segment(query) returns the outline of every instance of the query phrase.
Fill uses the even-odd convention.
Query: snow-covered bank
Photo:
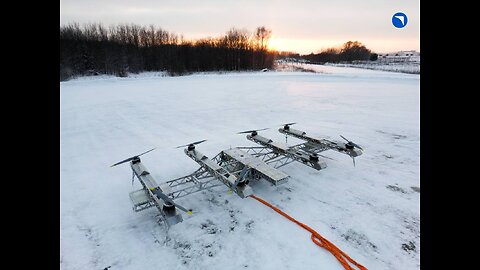
[[[393,72],[397,72],[413,74],[420,74],[420,62],[406,62],[402,63],[394,62],[389,63],[385,62],[377,61],[369,62],[350,64],[339,64],[327,63],[326,65],[336,66],[340,67],[344,67],[361,68],[366,69],[386,71]]]
[[[295,162],[280,169],[292,177],[285,185],[274,187],[264,181],[252,185],[255,193],[316,230],[368,269],[419,269],[420,258],[419,163],[419,76],[362,69],[308,65],[320,73],[296,72],[265,72],[226,74],[195,74],[181,77],[141,76],[134,78],[110,78],[74,80],[60,83],[61,105],[61,183],[60,206],[61,269],[125,269],[344,269],[331,254],[313,244],[307,232],[252,199],[244,199],[228,194],[226,188],[220,187],[180,199],[178,203],[194,209],[194,215],[184,215],[184,222],[172,227],[168,234],[156,222],[156,209],[134,213],[127,194],[140,187],[137,181],[131,184],[131,172],[128,164],[110,169],[111,164],[156,146],[156,150],[142,157],[142,161],[156,180],[162,182],[193,172],[198,166],[175,146],[203,139],[209,139],[197,148],[210,157],[229,147],[252,145],[243,135],[234,134],[243,130],[275,126],[287,122],[298,122],[296,128],[306,130],[310,135],[341,140],[340,134],[360,144],[365,150],[354,168],[349,157],[330,151],[322,153],[336,160],[326,160],[329,167],[319,172]],[[276,141],[285,142],[285,137],[274,128],[261,132]]]

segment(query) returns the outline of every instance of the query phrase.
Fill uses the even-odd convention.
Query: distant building
[[[402,51],[390,53],[386,53],[378,54],[378,60],[376,61],[387,62],[420,62],[420,53],[413,50],[409,51]]]

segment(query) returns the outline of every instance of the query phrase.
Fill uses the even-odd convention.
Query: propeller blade
[[[192,144],[196,145],[204,142],[208,140],[200,140],[202,141],[193,142]]]
[[[319,154],[316,155],[323,157],[324,158],[325,158],[336,161],[335,159],[329,157]]]
[[[158,189],[155,189],[151,191],[154,193],[162,199],[163,201],[168,202],[174,205],[178,208],[187,213],[191,213],[192,210],[190,208],[189,210],[180,205],[176,203],[166,195],[163,193]]]
[[[192,209],[187,209],[184,207],[176,203],[174,205],[181,210],[187,213],[187,214],[191,214],[192,213]]]
[[[251,133],[255,131],[261,131],[269,129],[270,128],[265,128],[261,129],[251,130],[239,132],[236,134],[240,134]]]
[[[355,158],[353,157],[352,156],[353,162],[354,168],[355,166]]]
[[[352,142],[353,145],[361,150],[363,150],[363,148],[356,144]]]
[[[354,146],[362,150],[363,150],[363,148],[351,141],[350,141],[341,135],[339,136],[341,137],[349,143]]]
[[[156,149],[156,147],[154,148],[149,150],[138,155],[136,155],[121,161],[114,164],[109,167],[113,167],[129,161],[130,161],[135,158],[152,151]]]
[[[110,166],[111,167],[113,167],[129,161],[133,159],[135,157],[132,157],[128,158],[122,161],[116,163]]]
[[[280,126],[287,126],[296,124],[296,122],[294,122],[290,123],[283,124]]]
[[[156,148],[157,147],[153,148],[136,156],[137,157],[141,156],[142,155],[152,151],[156,149]]]
[[[187,145],[183,145],[175,147],[175,148],[179,148],[188,146],[188,143]]]
[[[208,140],[202,140],[200,141],[199,141],[191,143],[188,144],[175,147],[175,148],[179,148],[188,146],[194,144],[192,145],[196,145],[204,142]]]

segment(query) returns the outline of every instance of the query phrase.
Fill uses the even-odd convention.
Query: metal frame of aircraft
[[[319,157],[331,159],[318,153],[329,149],[351,156],[355,166],[355,157],[362,155],[363,150],[360,146],[340,135],[347,143],[308,136],[306,132],[289,127],[295,123],[287,123],[277,130],[286,135],[286,142],[288,136],[295,137],[305,142],[292,146],[274,141],[257,133],[265,129],[243,131],[237,134],[248,134],[246,138],[260,146],[248,147],[237,147],[223,150],[211,159],[197,150],[195,146],[207,140],[199,141],[176,147],[178,148],[185,147],[184,153],[201,166],[191,174],[158,184],[141,161],[140,156],[154,150],[155,148],[113,164],[111,167],[129,162],[132,170],[132,184],[136,176],[143,188],[129,193],[134,211],[138,212],[155,206],[160,212],[160,221],[169,227],[183,221],[182,215],[178,210],[191,214],[193,209],[188,209],[178,204],[173,200],[204,190],[219,186],[225,185],[243,199],[253,194],[253,190],[249,183],[255,180],[265,180],[275,185],[280,185],[288,181],[290,176],[277,169],[293,162],[298,162],[317,170],[326,169],[327,163]]]

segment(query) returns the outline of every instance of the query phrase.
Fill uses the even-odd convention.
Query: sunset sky
[[[360,41],[368,48],[377,53],[410,50],[420,51],[420,13],[419,0],[386,1],[382,0],[302,0],[298,1],[268,0],[263,1],[247,0],[243,1],[187,0],[172,1],[152,0],[60,0],[60,25],[72,22],[85,23],[101,23],[107,26],[114,24],[133,23],[141,25],[154,25],[189,39],[221,36],[233,27],[253,32],[256,27],[265,26],[272,30],[273,35],[270,41],[270,47],[277,50],[290,51],[306,54],[331,47],[337,47],[350,40]],[[390,20],[395,12],[404,12],[408,17],[408,24],[402,29],[395,28]]]

